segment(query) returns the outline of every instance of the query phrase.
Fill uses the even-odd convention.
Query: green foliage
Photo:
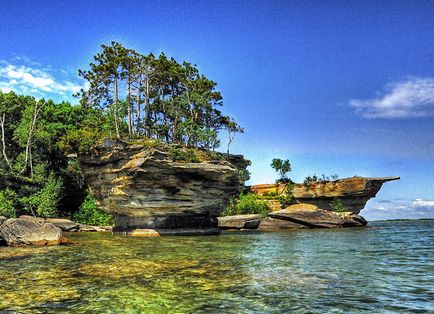
[[[333,200],[329,205],[335,213],[336,212],[343,212],[347,211],[343,205],[340,199],[338,198],[334,198]]]
[[[42,189],[35,193],[28,196],[22,197],[20,200],[24,207],[24,211],[31,213],[35,216],[46,217],[56,217],[58,214],[57,207],[59,200],[61,196],[62,188],[62,180],[57,178],[52,174],[50,174],[44,185]]]
[[[319,177],[315,174],[312,176],[307,176],[304,181],[304,185],[308,185],[315,182],[326,183],[331,181],[335,181],[338,179],[338,175],[336,174],[330,175],[330,177],[323,174],[321,175],[323,176]]]
[[[288,172],[291,172],[291,165],[289,161],[290,160],[284,160],[276,158],[272,160],[271,167],[278,173],[280,177],[277,181],[277,183],[281,182],[285,183],[286,182],[290,182],[290,180],[287,175]]]
[[[230,205],[226,209],[222,214],[224,216],[234,215],[251,214],[259,214],[264,217],[267,215],[270,209],[266,201],[260,200],[256,194],[252,194],[241,194],[238,199],[235,198],[231,199]]]
[[[4,216],[7,218],[12,218],[16,217],[15,203],[16,203],[17,198],[17,194],[12,190],[8,188],[7,189],[0,191],[0,216]]]
[[[104,123],[112,134],[118,138],[136,138],[142,136],[170,143],[176,143],[208,150],[213,150],[220,146],[219,132],[223,130],[228,132],[228,149],[236,133],[242,133],[243,129],[236,124],[230,117],[224,116],[219,109],[223,104],[220,92],[216,90],[217,83],[199,73],[197,66],[187,62],[178,63],[174,58],[169,58],[163,53],[158,56],[152,54],[144,55],[132,49],[127,48],[116,42],[111,42],[110,45],[101,45],[102,51],[96,54],[88,70],[80,70],[79,75],[88,82],[89,88],[80,92],[77,96],[81,97],[80,101],[83,107],[103,112],[104,116],[108,118]]]
[[[203,161],[200,157],[198,151],[195,149],[190,148],[170,147],[169,150],[169,157],[173,160],[179,162],[195,163],[199,163]]]
[[[89,193],[86,197],[78,212],[73,215],[73,220],[80,223],[85,224],[96,226],[109,226],[114,224],[114,220],[113,216],[109,214],[104,212],[97,206],[96,199]]]

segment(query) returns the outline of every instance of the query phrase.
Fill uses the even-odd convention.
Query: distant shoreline
[[[374,220],[368,220],[368,222],[375,222],[392,221],[421,221],[430,220],[434,220],[434,218],[420,218],[418,219],[390,219]]]

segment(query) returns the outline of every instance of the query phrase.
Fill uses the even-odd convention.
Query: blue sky
[[[77,76],[77,69],[86,67],[101,44],[116,40],[143,53],[163,51],[174,58],[195,63],[204,74],[217,82],[224,99],[224,111],[237,119],[247,132],[237,138],[232,151],[243,154],[253,162],[251,183],[273,182],[276,177],[269,165],[273,157],[289,158],[293,165],[292,179],[300,182],[309,174],[337,174],[341,177],[357,175],[370,176],[401,175],[401,180],[385,184],[375,200],[371,201],[362,213],[369,219],[434,217],[434,1],[293,1],[41,1],[0,1],[0,89],[60,100],[65,99],[77,102],[70,96],[83,85]]]

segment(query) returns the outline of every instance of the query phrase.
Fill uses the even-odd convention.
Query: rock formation
[[[261,231],[269,231],[287,229],[337,228],[344,227],[361,227],[366,226],[367,222],[363,217],[350,212],[336,212],[320,209],[316,206],[311,204],[299,203],[290,206],[282,210],[270,212],[267,217],[262,220],[254,215],[244,215],[219,217],[219,226],[223,229],[234,229],[238,230],[245,229],[253,229],[257,228]],[[255,221],[250,226],[247,223]]]
[[[328,181],[324,182],[318,181],[307,184],[295,184],[292,192],[294,202],[306,203],[315,205],[319,208],[326,210],[332,210],[330,203],[335,199],[339,199],[346,210],[355,214],[359,214],[366,204],[368,200],[376,196],[376,195],[384,183],[389,181],[398,180],[400,177],[371,178],[357,177],[353,177],[332,181]],[[269,193],[280,193],[283,189],[285,185],[265,184],[255,185],[250,187],[251,192],[261,195]],[[279,203],[274,202],[271,206],[273,210],[280,210]]]
[[[22,216],[19,218],[14,218],[8,219],[1,224],[0,231],[7,245],[12,246],[34,245],[36,246],[66,244],[69,243],[69,239],[64,238],[61,229],[52,224],[47,222],[43,219],[29,216]]]
[[[200,158],[179,158],[193,151],[181,146],[162,144],[155,145],[141,144],[130,145],[124,142],[117,141],[108,143],[104,146],[96,147],[91,154],[79,156],[79,160],[87,182],[102,209],[115,215],[115,225],[114,232],[131,234],[134,229],[154,229],[160,234],[214,234],[219,232],[217,225],[217,215],[227,207],[231,196],[238,193],[248,178],[248,174],[245,170],[250,163],[241,156],[219,154],[196,151]]]
[[[261,222],[261,216],[257,214],[248,214],[246,215],[238,215],[230,216],[218,217],[218,227],[222,229],[257,229],[259,226]]]

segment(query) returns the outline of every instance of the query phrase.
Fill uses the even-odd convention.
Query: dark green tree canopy
[[[156,57],[152,54],[144,55],[115,42],[110,45],[102,45],[102,51],[94,56],[94,61],[90,65],[88,70],[80,70],[78,74],[87,81],[89,88],[80,92],[82,106],[89,108],[98,108],[111,117],[111,129],[118,138],[127,138],[148,137],[171,143],[178,143],[190,146],[213,150],[220,146],[219,131],[224,130],[228,131],[228,150],[235,134],[243,131],[232,118],[222,115],[220,108],[223,104],[221,93],[216,90],[216,83],[198,72],[197,66],[187,62],[178,63],[174,58],[169,58],[163,53]]]

